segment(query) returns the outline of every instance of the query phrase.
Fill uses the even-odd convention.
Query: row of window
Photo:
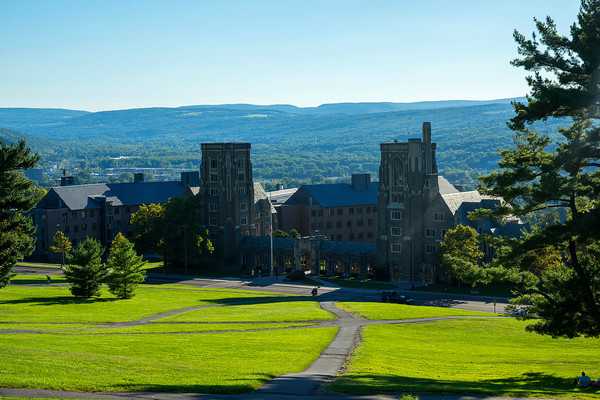
[[[96,210],[92,209],[87,210],[73,211],[69,213],[64,213],[61,215],[65,218],[70,214],[71,219],[75,219],[79,218],[83,219],[88,218],[96,218]],[[111,207],[107,208],[107,215],[120,215],[121,207]],[[125,213],[130,213],[133,211],[132,207],[127,206],[125,209]]]
[[[402,249],[402,245],[399,243],[392,243],[390,248],[391,252],[397,254],[401,253]],[[426,244],[425,248],[425,252],[428,254],[433,254],[437,252],[437,246],[430,244]]]
[[[312,217],[322,217],[325,215],[332,217],[336,215],[341,216],[345,215],[345,208],[328,208],[326,209],[314,209],[310,212]],[[364,207],[351,207],[347,208],[347,215],[363,214],[363,213],[367,214],[376,213],[376,206],[366,206]]]
[[[335,240],[340,241],[344,240],[345,236],[349,241],[358,240],[364,240],[365,238],[369,239],[373,239],[374,236],[372,232],[368,232],[364,233],[360,232],[356,234],[352,233],[348,234],[347,236],[342,234],[333,235],[333,234],[329,235],[330,240]]]
[[[319,229],[323,228],[323,224],[319,222],[311,223],[311,229]],[[365,226],[365,221],[362,219],[358,219],[355,224],[357,227],[361,227]],[[332,221],[327,221],[324,225],[326,229],[333,229],[334,226]],[[369,218],[366,222],[366,226],[374,226],[374,220]],[[339,229],[343,227],[342,221],[336,221],[335,228]],[[350,229],[353,225],[353,220],[348,220],[345,225]]]

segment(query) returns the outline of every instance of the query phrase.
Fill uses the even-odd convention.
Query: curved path
[[[283,329],[293,329],[328,326],[338,326],[339,330],[335,338],[313,363],[304,371],[275,378],[254,392],[240,395],[208,395],[185,393],[108,393],[72,392],[53,390],[19,389],[0,389],[0,396],[51,397],[89,399],[122,399],[127,398],[181,400],[204,399],[331,399],[341,398],[358,399],[392,399],[398,396],[351,396],[323,392],[323,384],[331,381],[343,371],[355,347],[359,344],[362,326],[374,324],[396,324],[425,323],[443,320],[464,319],[506,318],[504,317],[456,316],[392,320],[368,320],[338,308],[333,301],[322,301],[319,306],[335,315],[338,319],[331,321],[306,321],[314,325],[300,327],[266,328],[264,330]],[[184,308],[156,314],[134,321],[106,324],[99,324],[106,327],[131,326],[146,324],[164,317],[192,311],[211,306],[197,306]],[[451,400],[464,398],[460,396],[421,396],[422,399],[442,399]],[[223,333],[227,331],[209,331],[205,332],[177,332],[181,334],[206,334]],[[1,333],[22,333],[16,330],[0,332]],[[36,333],[51,333],[49,332],[37,331]],[[477,399],[472,396],[468,399]]]

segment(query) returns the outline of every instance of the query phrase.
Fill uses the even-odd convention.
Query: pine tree
[[[70,284],[70,291],[74,296],[88,298],[99,296],[101,285],[106,275],[106,270],[101,260],[102,252],[102,248],[99,242],[92,238],[87,238],[78,245],[73,253],[68,257],[68,264],[64,269],[65,278]]]
[[[34,167],[39,158],[27,148],[24,140],[14,144],[6,144],[0,141],[0,288],[6,286],[13,275],[12,271],[17,261],[28,255],[33,251],[35,240],[35,230],[31,218],[25,215],[39,200],[39,190],[23,175],[22,170]]]
[[[119,298],[126,299],[133,297],[136,286],[144,281],[145,276],[144,267],[144,262],[141,257],[135,252],[134,245],[122,234],[118,233],[112,243],[107,263],[108,271],[107,281],[110,292]]]
[[[522,295],[516,301],[531,304],[531,310],[541,318],[529,328],[539,333],[567,337],[600,335],[600,262],[598,256],[600,227],[600,0],[583,0],[577,20],[571,27],[569,37],[560,34],[553,20],[549,17],[544,21],[535,20],[537,32],[529,39],[517,31],[514,35],[520,57],[512,63],[532,73],[527,79],[531,90],[526,103],[514,103],[516,115],[508,125],[516,131],[515,148],[502,151],[498,171],[482,178],[482,192],[505,198],[506,205],[498,210],[497,218],[511,214],[524,217],[541,210],[562,209],[567,211],[567,221],[553,221],[528,235],[517,245],[513,246],[512,259],[517,262],[526,254],[530,257],[545,257],[552,261],[552,266],[536,273],[529,272],[521,277]],[[572,124],[561,130],[562,140],[555,143],[531,129],[534,122],[554,117],[566,117],[563,122]],[[557,266],[555,252],[560,253],[564,261]]]
[[[64,268],[65,263],[67,255],[72,251],[72,244],[68,237],[61,231],[57,231],[54,236],[53,241],[53,245],[48,249],[54,253],[61,254],[62,258],[61,259],[61,268]]]

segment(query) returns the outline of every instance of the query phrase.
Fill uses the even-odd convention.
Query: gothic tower
[[[200,192],[203,205],[203,214],[204,222],[207,226],[216,245],[217,255],[226,264],[231,264],[237,262],[239,246],[241,236],[254,235],[254,189],[251,163],[250,158],[250,143],[203,143],[201,147],[202,155],[200,170]]]
[[[431,142],[431,123],[423,122],[422,139],[410,139],[406,142],[381,143],[381,157],[379,175],[377,255],[379,266],[387,269],[392,280],[415,284],[423,280],[422,266],[424,257],[424,220],[425,212],[438,193],[437,167],[435,154],[436,144]]]

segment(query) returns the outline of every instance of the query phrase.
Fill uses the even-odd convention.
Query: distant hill
[[[420,136],[422,121],[432,121],[433,139],[438,145],[438,163],[441,171],[453,181],[472,186],[476,175],[494,168],[498,159],[497,150],[512,145],[513,133],[506,126],[506,121],[514,114],[509,99],[486,101],[453,101],[406,103],[341,103],[302,108],[289,105],[270,105],[266,106],[246,104],[202,105],[168,108],[164,107],[92,112],[66,110],[0,109],[0,126],[22,132],[32,140],[32,146],[40,152],[46,165],[62,165],[67,161],[78,168],[147,167],[197,168],[200,156],[199,143],[213,141],[247,141],[252,143],[255,178],[292,182],[341,178],[359,170],[377,174],[379,159],[379,143]],[[555,134],[558,121],[548,121],[536,127],[543,132]],[[46,141],[42,147],[37,140]]]

